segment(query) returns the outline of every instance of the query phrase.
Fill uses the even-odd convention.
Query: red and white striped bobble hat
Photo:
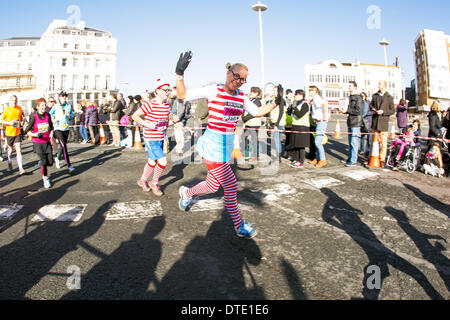
[[[164,80],[165,79],[157,79],[154,85],[154,91],[155,91],[161,88],[161,87],[168,86],[170,87],[170,83],[169,82]]]

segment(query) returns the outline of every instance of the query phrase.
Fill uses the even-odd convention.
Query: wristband
[[[184,80],[184,76],[182,75],[177,75],[176,78],[177,81],[181,81]]]

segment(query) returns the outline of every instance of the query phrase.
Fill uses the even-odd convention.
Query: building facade
[[[379,91],[378,84],[380,80],[385,80],[388,84],[387,91],[393,96],[395,104],[398,104],[404,93],[401,68],[390,65],[386,66],[373,64],[361,63],[357,61],[354,63],[342,63],[336,60],[328,60],[317,65],[305,65],[305,87],[314,86],[318,87],[321,92],[322,97],[326,100],[331,108],[337,108],[345,104],[349,96],[349,81],[355,81],[358,85],[358,90],[367,94],[370,100],[375,93]]]
[[[415,40],[415,54],[418,106],[430,106],[435,100],[439,99],[444,107],[448,108],[450,104],[450,36],[443,32],[424,29]]]
[[[16,94],[25,112],[29,114],[35,101],[42,97],[48,98],[56,95],[61,91],[67,91],[70,103],[75,104],[83,99],[89,99],[100,104],[103,97],[108,97],[110,93],[116,92],[116,75],[117,41],[109,32],[88,28],[82,20],[75,26],[71,26],[64,20],[54,20],[40,38],[12,38],[0,40],[0,112],[8,105],[11,95]]]

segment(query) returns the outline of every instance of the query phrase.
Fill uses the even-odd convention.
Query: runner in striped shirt
[[[167,127],[173,123],[170,120],[170,106],[167,101],[171,88],[168,82],[158,79],[155,88],[156,98],[149,101],[145,102],[141,108],[133,114],[133,120],[144,127],[144,140],[148,156],[148,161],[145,167],[141,179],[136,183],[146,192],[152,191],[155,195],[159,197],[163,195],[159,186],[159,180],[168,163],[166,156],[163,150]],[[149,183],[148,181],[152,173],[154,173],[152,181]]]
[[[179,191],[181,199],[179,205],[181,210],[188,211],[194,196],[218,192],[221,185],[224,190],[224,200],[227,210],[233,221],[236,232],[239,237],[250,239],[256,236],[256,229],[249,223],[242,221],[237,201],[238,186],[236,177],[229,164],[234,146],[235,133],[237,124],[244,111],[256,117],[262,117],[271,112],[282,100],[282,89],[281,84],[277,100],[270,105],[260,108],[250,101],[239,88],[247,82],[248,69],[244,64],[227,65],[226,83],[186,92],[183,77],[184,73],[192,58],[193,53],[189,52],[181,56],[176,69],[177,77],[177,91],[180,99],[193,100],[203,98],[208,99],[209,115],[207,129],[196,145],[196,149],[202,157],[208,171],[206,181],[190,189],[182,186]]]

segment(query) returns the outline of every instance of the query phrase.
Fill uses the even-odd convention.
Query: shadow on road
[[[166,224],[165,217],[155,217],[149,221],[143,233],[141,234],[135,234],[127,241],[122,243],[119,248],[109,255],[105,257],[86,274],[81,277],[81,290],[70,292],[61,299],[90,300],[96,300],[100,299],[111,300],[121,299],[144,300],[150,297],[148,290],[149,285],[153,283],[157,285],[157,280],[155,276],[156,269],[161,257],[162,251],[162,243],[156,239],[157,235],[163,230]]]
[[[26,294],[45,277],[56,264],[65,256],[72,251],[77,250],[79,245],[83,245],[84,240],[92,236],[98,231],[105,221],[105,214],[116,201],[110,201],[101,206],[92,217],[75,226],[71,226],[72,222],[41,222],[36,229],[10,244],[0,248],[0,255],[1,259],[0,266],[0,299],[27,299]],[[76,266],[76,260],[72,263]]]
[[[433,264],[440,275],[446,286],[448,291],[450,292],[450,261],[442,252],[447,250],[439,241],[447,242],[443,237],[436,235],[430,235],[422,233],[411,224],[409,219],[404,211],[397,210],[391,207],[387,207],[384,209],[396,219],[401,229],[409,236],[421,253],[423,258]],[[431,240],[436,240],[434,245],[431,244]]]
[[[165,275],[157,287],[157,291],[151,295],[152,300],[265,300],[264,290],[256,282],[248,264],[256,266],[260,264],[262,256],[258,245],[252,240],[245,240],[236,238],[233,228],[230,228],[231,219],[226,212],[223,212],[220,220],[213,222],[210,228],[205,236],[197,236],[187,245],[182,256]],[[250,284],[246,284],[244,272],[248,274]]]
[[[324,187],[321,191],[328,199],[324,207],[322,217],[325,222],[344,231],[364,250],[369,260],[369,264],[363,268],[363,285],[362,294],[364,299],[375,300],[379,298],[383,283],[390,275],[388,266],[389,265],[406,274],[407,274],[417,282],[431,299],[443,299],[439,292],[434,288],[425,276],[420,270],[385,246],[380,242],[372,230],[360,218],[364,213],[353,207],[331,190]],[[368,273],[368,267],[375,266],[380,269],[381,284],[380,288],[369,289],[368,280],[372,273]]]
[[[413,186],[408,184],[404,184],[405,187],[413,192],[416,196],[418,198],[435,209],[439,211],[445,215],[450,218],[450,210],[448,205],[443,203],[440,201],[424,193],[417,188]]]

